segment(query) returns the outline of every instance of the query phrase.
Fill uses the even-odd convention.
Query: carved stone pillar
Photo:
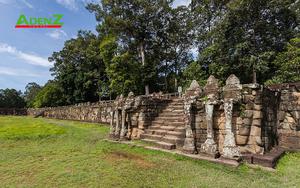
[[[239,80],[235,75],[231,75],[226,81],[226,85],[224,88],[224,98],[225,122],[225,133],[226,133],[224,142],[223,151],[223,156],[229,158],[233,158],[242,156],[241,155],[239,149],[236,144],[235,138],[232,127],[232,122],[233,104],[240,101],[242,97],[241,94],[242,85],[240,85],[240,81]]]
[[[232,128],[232,115],[233,105],[233,101],[234,100],[230,99],[226,101],[225,101],[224,105],[225,115],[225,131],[226,135],[225,136],[223,152],[224,152],[224,156],[230,158],[238,157],[241,155],[239,150],[237,146],[236,147],[235,137]]]
[[[195,141],[193,132],[192,127],[192,109],[192,105],[191,103],[187,103],[184,105],[185,119],[185,125],[186,137],[184,141],[184,143],[183,150],[188,153],[194,153],[196,152]]]
[[[207,100],[205,103],[206,120],[207,124],[207,138],[204,144],[201,145],[201,152],[203,152],[215,156],[218,152],[217,145],[215,142],[214,138],[213,121],[214,105],[218,104],[219,90],[218,81],[215,77],[211,75],[208,80],[204,90],[205,94],[206,94]]]
[[[115,129],[114,118],[115,112],[113,111],[110,112],[111,117],[110,124],[110,137],[113,138],[114,137]]]
[[[197,99],[200,95],[201,91],[199,84],[194,80],[191,84],[189,88],[187,90],[183,98],[184,98],[184,105],[185,123],[186,137],[184,141],[183,151],[189,153],[196,153],[195,138],[194,134],[193,133],[193,124],[192,126],[193,120],[195,115],[193,111],[193,104],[196,104]]]
[[[208,154],[212,155],[216,155],[217,153],[217,145],[214,140],[213,122],[213,115],[214,105],[212,104],[205,104],[206,117],[207,125],[207,138],[204,144],[201,145],[202,152],[208,153]]]
[[[115,138],[119,138],[120,132],[120,122],[119,115],[120,117],[119,112],[119,110],[118,109],[115,111],[116,121],[115,134]]]
[[[126,113],[125,109],[122,109],[121,116],[122,117],[121,122],[122,122],[121,124],[121,128],[120,139],[123,140],[124,140],[127,133],[126,118]]]
[[[127,123],[128,121],[127,128],[127,133],[128,139],[131,139],[132,131],[132,120],[131,113],[130,111],[127,115]]]

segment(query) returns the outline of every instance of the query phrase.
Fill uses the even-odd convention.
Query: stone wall
[[[55,107],[44,108],[34,109],[29,109],[27,110],[27,114],[31,116],[36,116],[40,115],[44,117],[49,118],[68,120],[84,121],[89,122],[100,123],[104,123],[108,124],[110,121],[110,113],[113,103],[113,101],[109,101],[105,102],[89,103],[84,103],[76,105],[69,106]]]
[[[280,88],[280,101],[277,114],[277,130],[278,142],[279,146],[289,149],[294,150],[300,150],[300,84],[298,85],[291,85],[293,84]]]
[[[208,80],[208,84],[203,88],[193,89],[187,92],[182,98],[185,102],[184,107],[187,111],[185,119],[187,132],[185,141],[189,140],[190,147],[193,143],[198,151],[214,146],[222,155],[224,152],[224,144],[229,144],[226,141],[226,135],[233,133],[234,143],[241,153],[245,153],[262,154],[270,150],[277,145],[289,149],[296,150],[300,150],[300,84],[285,84],[278,86],[263,87],[257,84],[239,84],[239,80],[234,76],[228,77],[228,83],[223,87],[219,87],[216,79],[212,77]],[[78,104],[78,105],[36,109],[0,109],[0,115],[21,115],[42,116],[48,118],[84,121],[89,122],[110,124],[112,119],[112,114],[117,110],[116,101],[106,101],[102,102]],[[130,138],[137,139],[143,134],[161,112],[168,107],[170,101],[170,96],[159,94],[154,94],[147,96],[141,96],[133,97],[134,107],[126,112],[130,114],[131,123],[130,132]],[[205,145],[212,138],[215,143]],[[225,122],[231,121],[229,129]],[[193,116],[188,112],[191,108]],[[121,111],[125,107],[121,105],[120,107]],[[198,95],[194,99],[192,95]],[[231,146],[228,148],[233,148],[236,146]],[[123,99],[125,102],[128,98]],[[232,107],[232,111],[228,111]],[[210,112],[212,116],[210,120]]]
[[[232,130],[235,136],[235,140],[236,144],[239,148],[241,153],[264,153],[264,144],[262,140],[262,130],[261,128],[263,115],[262,108],[262,88],[260,85],[250,84],[242,85],[241,96],[242,96],[241,100],[233,105],[232,120]],[[218,150],[222,155],[223,151],[226,132],[225,124],[226,120],[224,106],[224,102],[222,98],[221,101],[214,106],[213,117],[213,130],[215,142],[216,142]],[[197,107],[195,111],[195,124],[196,146],[198,150],[201,150],[201,147],[207,138],[207,124],[205,106],[205,101],[197,102]],[[223,96],[223,92],[221,90],[220,96]]]
[[[15,115],[19,116],[23,115],[27,115],[27,109],[23,109],[9,108],[0,108],[0,115]]]
[[[89,103],[83,103],[75,105],[57,107],[41,108],[31,108],[26,111],[23,115],[35,116],[41,116],[47,118],[82,121],[88,122],[108,124],[111,122],[111,112],[115,111],[115,106],[114,101],[103,101],[105,102]],[[141,134],[145,131],[154,119],[165,107],[169,101],[167,96],[159,96],[154,94],[147,96],[136,96],[136,102],[140,104],[138,104],[138,108],[131,112],[131,124],[132,122],[131,138],[138,139]]]

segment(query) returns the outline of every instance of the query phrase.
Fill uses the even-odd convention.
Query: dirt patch
[[[120,151],[109,152],[105,157],[105,159],[114,164],[128,161],[132,161],[136,166],[143,168],[151,168],[155,166],[156,165],[146,160],[142,157],[138,155],[128,153]]]

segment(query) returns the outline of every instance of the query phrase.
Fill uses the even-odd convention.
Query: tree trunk
[[[144,68],[145,64],[145,53],[144,46],[144,42],[141,42],[139,48],[142,65]],[[145,95],[149,95],[149,86],[147,83],[145,86]]]
[[[256,84],[257,82],[257,74],[255,66],[255,62],[253,65],[253,83]]]

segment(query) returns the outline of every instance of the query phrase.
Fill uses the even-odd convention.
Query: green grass
[[[123,144],[112,143],[102,140],[107,137],[108,127],[96,124],[44,119],[35,119],[27,117],[0,117],[0,187],[123,187],[249,187],[300,187],[300,153],[294,153],[288,154],[280,161],[276,172],[270,172],[258,169],[253,169],[243,165],[237,168],[215,164],[208,162],[195,160],[172,154],[148,150]]]

